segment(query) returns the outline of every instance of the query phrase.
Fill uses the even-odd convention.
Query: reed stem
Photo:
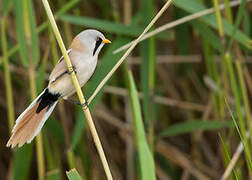
[[[222,22],[221,14],[220,12],[218,0],[213,0],[215,11],[217,21],[218,27],[219,36],[222,38],[224,37],[224,32]]]
[[[240,63],[243,63],[239,60],[238,59],[235,63],[238,75],[239,81],[240,87],[241,85],[242,98],[244,103],[246,116],[247,122],[247,127],[248,131],[250,134],[250,136],[252,131],[251,126],[251,117],[250,104],[249,104],[247,91],[244,79],[242,64]]]
[[[6,30],[6,19],[7,18],[3,17],[1,23],[1,31],[2,47],[3,57],[4,69],[5,85],[6,89],[7,105],[8,117],[9,127],[9,131],[11,134],[11,130],[14,124],[15,118],[14,108],[13,99],[12,86],[11,81],[11,77],[9,67],[8,57],[7,52],[7,47]]]
[[[45,178],[45,172],[44,153],[43,148],[42,131],[41,131],[36,138],[36,147],[37,161],[38,167],[37,165],[38,171],[38,179],[40,180],[44,180]],[[27,42],[28,50],[29,52],[32,52],[32,45],[30,24],[28,6],[28,0],[23,0],[24,8],[24,24],[25,34]],[[33,64],[33,60],[31,56],[31,53],[29,53],[28,57],[29,61],[29,77],[30,87],[31,99],[33,100],[35,99],[37,95],[36,78],[35,72],[35,68]]]

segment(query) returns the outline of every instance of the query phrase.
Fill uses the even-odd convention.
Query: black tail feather
[[[38,100],[39,104],[38,109],[37,107],[36,113],[38,113],[44,109],[44,108],[52,106],[59,98],[60,96],[60,94],[54,94],[50,92],[49,91],[47,87],[44,92]]]

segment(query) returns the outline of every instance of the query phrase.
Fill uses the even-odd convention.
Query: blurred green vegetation
[[[239,5],[231,8],[236,0],[174,0],[174,4],[162,15],[151,31],[158,27],[213,7],[211,14],[203,16],[164,31],[140,43],[126,61],[91,103],[90,108],[110,166],[114,179],[118,180],[123,179],[163,180],[172,179],[220,179],[224,175],[224,179],[252,179],[252,164],[251,159],[252,147],[251,108],[252,82],[250,69],[252,58],[251,22],[252,4],[250,0],[241,0]],[[61,55],[47,18],[41,1],[23,0],[0,0],[0,22],[1,27],[0,44],[0,79],[3,83],[0,92],[0,109],[1,117],[0,179],[20,180],[31,179],[49,180],[68,179],[105,179],[104,171],[80,107],[62,100],[46,123],[40,136],[30,144],[18,149],[12,150],[5,147],[15,119],[27,106],[32,99],[46,87],[48,75]],[[49,2],[52,8],[65,43],[68,47],[71,39],[81,31],[88,28],[98,29],[114,42],[103,48],[96,72],[83,89],[85,96],[90,97],[98,85],[124,53],[112,54],[116,49],[135,39],[143,30],[166,1],[162,0],[95,0],[69,0],[56,0]],[[234,164],[228,173],[224,174],[230,164]],[[242,149],[237,147],[242,143]],[[238,158],[233,160],[234,154]]]

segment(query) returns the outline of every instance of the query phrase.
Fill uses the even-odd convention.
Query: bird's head
[[[71,46],[73,46],[78,49],[78,47],[81,51],[81,49],[92,56],[98,56],[99,53],[103,46],[107,43],[111,43],[111,41],[105,38],[105,36],[100,32],[96,30],[90,29],[86,30],[85,30],[78,34],[74,40]]]

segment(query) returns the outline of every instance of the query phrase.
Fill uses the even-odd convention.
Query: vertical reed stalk
[[[126,139],[125,144],[126,142],[126,179],[128,180],[135,179],[134,166],[134,145],[133,138],[130,136],[129,135]],[[131,23],[132,11],[132,5],[131,0],[124,0],[123,6],[124,8],[123,14],[123,18],[124,24],[128,25]],[[132,118],[130,107],[130,103],[128,99],[129,98],[124,98],[125,108],[125,112],[126,122],[130,125],[128,126],[133,127]],[[123,63],[123,67],[124,79],[125,83],[129,90],[128,76],[127,71],[128,68],[126,63]]]
[[[251,119],[250,104],[249,104],[247,91],[244,79],[243,74],[242,62],[239,60],[238,59],[235,63],[238,74],[239,82],[241,88],[242,94],[242,98],[244,103],[246,116],[247,122],[248,131],[250,132],[250,135],[252,131],[251,126]]]
[[[63,22],[63,27],[65,35],[66,40],[66,44],[68,44],[68,46],[71,42],[73,38],[72,36],[71,27],[69,23],[67,22]],[[57,1],[60,3],[58,4],[66,4],[66,0],[63,0],[59,1],[61,0]]]
[[[246,160],[250,171],[252,171],[251,154],[249,147],[249,143],[247,138],[246,135],[246,124],[245,124],[242,112],[241,102],[240,97],[239,90],[235,77],[235,73],[231,62],[231,58],[229,53],[226,53],[225,55],[225,59],[229,73],[230,77],[231,85],[234,95],[235,99],[235,108],[236,110],[239,123],[239,125],[241,133],[241,138],[245,149]]]
[[[66,49],[61,36],[60,34],[54,18],[51,9],[47,0],[42,0],[44,6],[50,22],[57,40],[67,65],[69,72],[72,72],[73,70],[73,73],[71,73],[71,77],[81,104],[85,104],[85,99],[75,73],[74,73],[72,65],[68,55],[66,51]],[[102,145],[101,143],[94,124],[89,108],[85,106],[83,106],[82,109],[84,113],[91,131],[91,133],[92,135],[103,165],[107,178],[107,179],[112,180],[112,175],[109,168],[106,157],[103,150]]]
[[[44,156],[43,147],[42,135],[42,131],[40,132],[36,138],[36,149],[38,168],[38,174],[39,180],[44,180],[45,176]],[[29,78],[30,86],[31,98],[34,99],[36,98],[37,94],[36,81],[35,68],[33,64],[33,59],[32,61],[31,53],[29,53],[28,57],[29,59]],[[31,33],[28,10],[28,4],[27,0],[23,0],[24,8],[24,12],[25,34],[27,42],[28,50],[30,52],[32,51],[31,37]]]
[[[230,24],[233,24],[232,12],[231,11],[230,4],[229,0],[225,0],[225,12],[227,19]]]
[[[45,178],[44,154],[43,147],[42,131],[41,131],[36,138],[36,151],[38,167],[38,174],[39,180],[44,180]],[[34,67],[32,63],[32,61],[30,61],[29,70],[29,76],[30,86],[31,98],[34,99],[35,99],[37,95],[37,91],[35,77],[35,71]]]
[[[219,7],[219,3],[218,0],[213,0],[215,11],[217,21],[218,27],[219,36],[222,38],[224,38],[224,32],[223,28],[221,15]]]
[[[206,60],[207,71],[210,78],[211,78],[216,82],[218,82],[218,74],[216,61],[214,59],[214,52],[209,44],[205,38],[203,38],[203,48],[204,56]],[[221,116],[220,112],[219,111],[220,107],[219,106],[219,96],[218,91],[217,93],[213,93],[212,97],[214,100],[215,105],[215,109],[217,116],[216,118],[220,118]]]
[[[218,30],[221,41],[224,48],[225,50],[225,40],[223,27],[222,22],[221,13],[219,8],[219,4],[218,0],[213,0],[215,10],[216,18],[218,26]],[[219,96],[220,112],[221,118],[224,118],[225,116],[225,112],[223,94],[219,91],[221,91],[221,80],[222,79],[218,78],[217,84],[219,92]],[[223,63],[221,63],[223,71],[222,76],[221,76],[223,80],[224,84],[224,91],[223,91],[226,95],[228,92],[228,84],[226,80],[227,78],[227,70],[225,66],[225,62],[224,61],[220,61]],[[224,57],[224,52],[222,52],[221,56]]]
[[[6,17],[4,16],[1,21],[1,30],[2,48],[3,57],[4,69],[5,82],[6,90],[7,103],[8,117],[9,127],[9,131],[11,134],[11,130],[14,124],[15,117],[13,101],[12,86],[11,81],[11,77],[9,67],[7,49],[8,49],[7,47],[6,30]]]

